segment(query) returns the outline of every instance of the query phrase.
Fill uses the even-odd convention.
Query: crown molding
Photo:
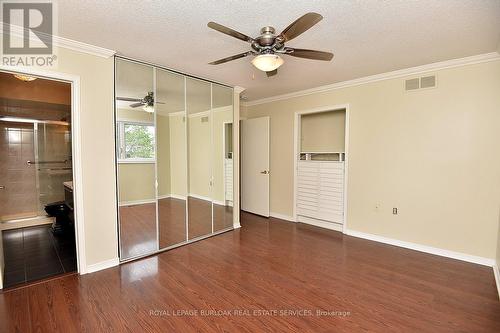
[[[113,56],[116,52],[116,51],[89,44],[57,36],[54,36],[54,45],[64,48],[88,54],[105,58],[109,58]]]
[[[374,75],[327,85],[321,86],[314,88],[274,96],[246,102],[241,102],[241,105],[246,107],[278,101],[298,97],[350,87],[376,82],[391,79],[397,78],[429,72],[468,65],[476,64],[498,60],[500,60],[500,52],[492,52],[483,54],[466,57],[428,64],[389,72]]]
[[[233,88],[235,93],[239,94],[245,90],[246,88],[238,86],[236,86]]]
[[[43,37],[48,39],[52,36],[52,44],[57,47],[64,48],[79,52],[101,57],[106,58],[111,57],[116,54],[116,51],[93,45],[81,42],[58,36],[54,35],[51,36],[47,35]],[[2,23],[3,27],[8,26],[9,31],[11,36],[23,38],[23,33],[25,30],[24,28],[16,25],[9,25],[5,23]],[[0,32],[3,36],[3,28]]]

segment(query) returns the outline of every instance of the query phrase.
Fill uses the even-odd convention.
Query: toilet
[[[70,230],[72,226],[72,222],[70,218],[70,214],[71,210],[64,201],[60,201],[45,205],[45,210],[48,215],[56,218],[52,224],[52,232],[56,234],[64,233],[68,230]]]

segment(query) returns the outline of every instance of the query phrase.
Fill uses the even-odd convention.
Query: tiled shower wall
[[[36,216],[38,209],[38,195],[36,185],[36,169],[34,165],[27,165],[28,160],[34,161],[34,135],[33,124],[26,123],[0,122],[0,182],[5,188],[0,190],[0,220],[6,220]]]
[[[46,124],[38,124],[38,133],[37,137],[38,147],[38,155],[39,161],[52,161],[55,163],[44,163],[39,165],[38,174],[40,201],[41,208],[47,204],[64,200],[64,189],[63,182],[72,181],[71,131],[69,127],[64,125]],[[61,162],[66,160],[66,164]]]

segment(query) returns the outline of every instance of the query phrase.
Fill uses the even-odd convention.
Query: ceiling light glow
[[[251,61],[254,66],[258,69],[265,72],[273,71],[280,67],[284,62],[284,60],[279,56],[275,54],[262,54],[257,56]]]

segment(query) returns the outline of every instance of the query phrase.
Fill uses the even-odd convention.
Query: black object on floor
[[[45,210],[50,217],[56,217],[52,225],[52,231],[56,234],[61,234],[67,232],[73,231],[74,229],[70,218],[71,208],[66,205],[65,201],[60,201],[49,204],[45,206]]]
[[[39,280],[63,273],[74,272],[77,270],[76,247],[74,232],[67,232],[63,234],[53,234],[50,225],[39,226],[2,231],[5,264],[4,271],[4,288],[12,287],[18,284]]]

